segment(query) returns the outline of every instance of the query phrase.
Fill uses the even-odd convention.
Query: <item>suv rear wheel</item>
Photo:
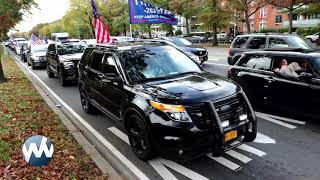
[[[149,129],[147,127],[143,119],[139,116],[135,114],[133,114],[128,118],[127,131],[131,147],[136,156],[140,159],[145,161],[149,160],[153,158],[153,151],[152,146]]]

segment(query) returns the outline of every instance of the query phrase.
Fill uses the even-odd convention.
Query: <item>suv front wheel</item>
[[[135,114],[134,114],[129,117],[127,127],[127,132],[131,147],[136,156],[142,160],[146,161],[152,159],[154,154],[152,146],[151,138],[150,137],[150,133],[143,119],[139,116]]]
[[[46,67],[47,67],[47,73],[49,78],[54,78],[54,73],[52,72],[51,71],[48,63]]]
[[[96,108],[91,104],[85,91],[83,87],[81,87],[80,90],[80,98],[82,107],[85,112],[89,114],[94,114],[96,112]]]
[[[59,81],[61,85],[62,87],[63,85],[63,87],[67,85],[67,83],[65,79],[64,74],[62,69],[61,68],[58,72]]]

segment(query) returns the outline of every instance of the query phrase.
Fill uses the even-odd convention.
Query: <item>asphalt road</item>
[[[57,79],[48,79],[45,69],[32,70],[40,79],[66,103],[84,119],[119,151],[150,179],[206,179],[223,180],[236,179],[240,180],[261,179],[275,180],[280,179],[284,180],[301,179],[320,179],[320,124],[315,122],[310,122],[306,119],[298,121],[291,119],[258,113],[258,136],[255,142],[246,144],[228,152],[219,158],[212,158],[208,155],[186,163],[180,164],[160,158],[147,162],[143,162],[135,157],[130,148],[123,130],[117,123],[103,114],[89,115],[83,112],[80,102],[78,89],[76,85],[71,85],[67,87],[61,87]],[[203,67],[208,71],[225,76],[228,68],[226,58],[227,50],[222,48],[217,49],[209,49],[209,60]],[[21,60],[15,54],[15,58]]]

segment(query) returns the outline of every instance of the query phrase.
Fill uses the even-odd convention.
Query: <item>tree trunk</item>
[[[289,17],[288,21],[289,19],[289,24],[288,33],[291,34],[292,34],[293,29],[292,31],[293,27],[293,11],[294,11],[293,7],[293,3],[292,2],[289,8]]]
[[[213,36],[212,45],[214,46],[218,45],[217,40],[217,28],[215,27],[213,27]]]
[[[189,19],[186,17],[185,16],[186,21],[186,25],[187,35],[191,34],[190,33],[189,24]]]
[[[127,35],[126,30],[126,24],[124,22],[124,36],[126,36]]]
[[[151,31],[151,25],[148,25],[148,30],[149,38],[152,38]]]
[[[5,78],[4,79],[4,75],[2,67],[1,58],[1,54],[0,57],[0,83],[4,82]]]
[[[248,10],[246,10],[245,13],[245,22],[247,29],[247,33],[250,34],[251,32],[250,22],[249,17]]]

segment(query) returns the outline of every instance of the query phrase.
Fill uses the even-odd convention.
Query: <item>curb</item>
[[[67,110],[57,107],[58,102],[49,95],[44,87],[41,86],[39,82],[33,78],[31,74],[25,69],[11,52],[7,53],[13,58],[15,62],[29,80],[48,105],[58,116],[61,120],[64,125],[69,131],[75,139],[81,146],[83,149],[90,157],[95,163],[100,170],[101,170],[102,174],[110,179],[120,180],[121,179],[136,179],[136,177],[133,177],[125,173],[127,169],[121,169],[117,168],[118,170],[117,172],[108,161],[114,161],[115,158],[111,159],[109,154],[105,159],[106,153],[100,153],[95,145],[95,141],[90,138],[90,134],[85,132],[86,130],[77,123],[77,119],[70,114]],[[116,163],[118,162],[113,162]]]

